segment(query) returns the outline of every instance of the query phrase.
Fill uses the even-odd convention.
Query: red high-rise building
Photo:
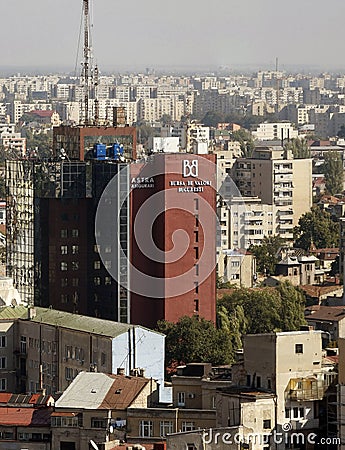
[[[215,155],[171,154],[158,154],[150,157],[146,163],[132,164],[131,169],[131,288],[131,322],[151,327],[155,326],[158,320],[176,321],[183,316],[198,316],[215,322],[216,304],[216,165]]]

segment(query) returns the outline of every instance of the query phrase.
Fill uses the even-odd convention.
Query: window
[[[185,392],[178,392],[177,400],[178,404],[178,406],[185,406]]]
[[[62,278],[61,281],[61,287],[67,287],[68,285],[68,278]]]
[[[142,437],[152,437],[153,435],[153,422],[148,420],[141,420],[139,426],[139,436]]]
[[[97,270],[101,268],[101,262],[99,261],[94,261],[94,269]]]
[[[79,261],[73,261],[71,262],[72,270],[78,270],[79,268]]]
[[[103,367],[106,363],[106,354],[102,352],[101,355],[101,364]]]
[[[299,409],[298,407],[294,407],[293,410],[293,418],[295,419],[299,417]]]
[[[111,285],[111,277],[105,277],[105,283],[103,284],[107,285]]]
[[[0,357],[0,369],[5,369],[6,367],[6,357]]]
[[[65,255],[68,254],[68,247],[67,245],[64,245],[60,246],[60,253],[61,255]]]
[[[7,387],[7,382],[6,378],[1,378],[0,381],[0,391],[6,391]]]
[[[257,376],[256,382],[257,388],[261,388],[261,377],[259,376]]]
[[[196,299],[194,301],[194,312],[199,312],[199,301],[200,300]]]
[[[60,233],[61,238],[66,238],[68,237],[68,233],[67,229],[62,229],[61,228]]]
[[[1,336],[0,337],[0,348],[5,348],[6,346],[6,337],[7,336],[3,335]]]
[[[78,287],[79,285],[79,278],[72,278],[72,286],[74,287]]]
[[[21,353],[26,353],[27,351],[27,340],[26,336],[21,336],[20,343],[20,349]]]
[[[79,246],[77,245],[72,245],[72,254],[79,254]]]
[[[111,261],[104,261],[104,267],[108,270],[112,269],[111,268]]]
[[[68,294],[61,294],[60,296],[60,300],[62,304],[67,304],[68,302]]]
[[[68,270],[68,266],[67,262],[61,262],[60,265],[60,270],[62,271],[66,271]]]
[[[107,419],[105,418],[91,418],[91,427],[94,428],[101,428],[106,429],[107,427]]]
[[[72,229],[72,237],[79,237],[79,230],[77,229]]]
[[[295,353],[298,354],[303,354],[303,344],[295,344]]]
[[[199,264],[195,264],[194,267],[195,265],[195,275],[198,276],[199,276]]]
[[[160,436],[164,437],[168,434],[174,433],[173,432],[173,422],[171,421],[161,421],[160,424]]]
[[[271,429],[271,420],[269,419],[265,420],[263,420],[263,429]]]
[[[99,277],[94,277],[94,284],[95,286],[99,286],[101,283],[101,278]]]
[[[286,419],[290,419],[290,408],[286,408],[285,411],[285,417]]]
[[[65,379],[68,381],[73,379],[73,368],[66,367],[65,370]]]
[[[184,432],[191,431],[195,429],[195,423],[193,422],[185,421],[183,422],[182,423],[182,430],[180,431]]]

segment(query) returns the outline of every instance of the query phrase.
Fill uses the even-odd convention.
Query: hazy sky
[[[344,54],[344,24],[345,0],[292,0],[283,2],[278,0],[178,0],[166,2],[159,0],[134,1],[100,0],[90,0],[93,11],[93,46],[95,58],[102,69],[186,66],[192,67],[210,66],[214,67],[242,65],[274,69],[277,55],[282,68],[293,65],[316,66],[327,69],[345,67]],[[75,67],[82,5],[82,0],[9,0],[2,6],[0,32],[0,72],[6,67],[56,67],[73,71]],[[77,65],[79,71],[81,56]]]

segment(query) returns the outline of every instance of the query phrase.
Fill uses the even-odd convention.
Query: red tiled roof
[[[0,393],[0,403],[5,403],[7,404],[12,395],[11,393]]]
[[[48,110],[33,110],[28,113],[28,114],[33,115],[35,115],[43,118],[50,117],[53,115],[54,111]]]
[[[148,383],[149,379],[142,377],[131,377],[119,375],[108,375],[114,379],[113,385],[104,398],[102,404],[100,405],[100,409],[104,409],[115,406],[118,409],[124,410],[130,406],[142,390]]]
[[[14,426],[50,426],[50,419],[52,408],[37,409],[31,408],[4,407],[0,407],[0,421],[1,425]]]
[[[321,306],[317,310],[313,308],[307,308],[306,311],[310,310],[314,311],[313,313],[305,316],[306,320],[311,322],[316,320],[319,321],[327,321],[338,322],[345,318],[345,306]]]
[[[329,286],[322,286],[306,285],[303,285],[299,286],[305,293],[307,295],[310,297],[319,298],[323,295],[329,294],[335,292],[341,291],[342,290],[342,286],[337,285]]]

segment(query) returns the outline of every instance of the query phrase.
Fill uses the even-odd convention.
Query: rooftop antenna
[[[279,114],[279,86],[278,69],[278,57],[276,57],[276,102],[277,114]]]

